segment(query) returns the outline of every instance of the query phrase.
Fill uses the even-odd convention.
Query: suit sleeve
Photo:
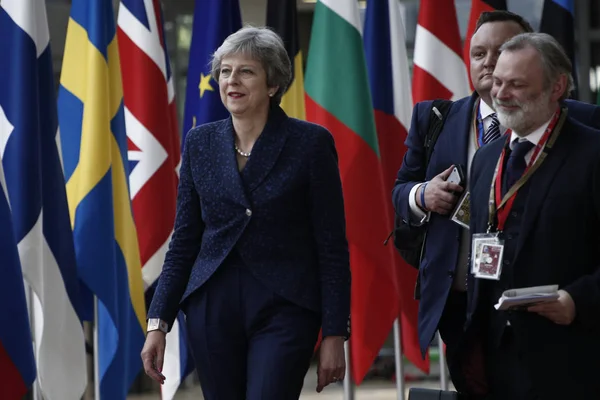
[[[414,186],[423,182],[426,180],[426,169],[423,164],[425,159],[424,134],[428,128],[428,119],[431,102],[423,102],[417,104],[414,108],[409,131],[406,142],[407,150],[404,156],[402,166],[398,172],[394,187],[392,191],[392,201],[397,214],[402,218],[407,221],[411,220],[410,194]]]
[[[170,331],[179,310],[179,303],[187,285],[192,267],[201,247],[201,239],[204,229],[204,224],[201,218],[200,200],[193,181],[190,154],[190,149],[193,145],[192,140],[196,138],[197,132],[191,132],[187,136],[182,157],[182,162],[180,170],[180,179],[178,188],[176,216],[174,230],[165,259],[162,271],[148,313],[148,318],[159,318],[168,323]]]
[[[310,205],[310,216],[317,248],[321,289],[322,307],[322,336],[343,336],[349,339],[350,333],[350,296],[351,276],[349,262],[349,253],[346,235],[346,229],[344,205],[337,153],[332,135],[327,131],[320,131],[316,138],[311,156],[310,169],[310,187],[309,191]]]
[[[580,278],[564,288],[571,296],[575,304],[576,314],[575,322],[580,324],[591,330],[600,334],[600,265],[596,265],[595,269],[591,273]],[[600,226],[600,153],[596,158],[596,163],[591,185],[596,216],[597,226]]]

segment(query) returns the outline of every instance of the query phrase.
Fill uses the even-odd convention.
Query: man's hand
[[[159,330],[148,332],[146,339],[141,355],[145,372],[149,377],[163,385],[164,383],[165,377],[162,373],[166,341],[166,334]]]
[[[316,391],[320,393],[327,385],[334,382],[344,380],[346,369],[344,350],[344,338],[340,336],[329,336],[324,338],[321,344],[319,354],[319,360],[317,373],[318,377],[318,382]]]
[[[450,166],[449,168],[433,178],[426,186],[424,195],[425,201],[425,207],[421,202],[421,192],[424,190],[422,185],[416,193],[416,199],[417,203],[422,209],[440,214],[445,215],[451,212],[459,198],[451,192],[462,193],[463,189],[460,185],[448,182],[445,181],[451,173],[454,166]]]
[[[573,300],[569,293],[563,290],[558,290],[559,297],[556,301],[538,304],[527,308],[528,312],[534,312],[542,316],[547,318],[557,324],[562,325],[568,325],[572,323],[576,314],[576,308]]]

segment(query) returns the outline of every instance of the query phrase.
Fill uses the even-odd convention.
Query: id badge
[[[502,264],[504,245],[503,241],[499,238],[497,233],[473,234],[471,261],[471,271],[476,278],[496,280],[499,280],[502,272]]]
[[[470,227],[470,193],[467,191],[463,193],[463,194],[459,200],[451,216],[451,220],[459,225],[464,228],[469,229]]]

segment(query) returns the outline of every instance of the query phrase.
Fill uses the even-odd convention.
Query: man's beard
[[[516,100],[508,101],[499,100],[495,97],[492,99],[500,124],[505,127],[523,136],[530,134],[537,125],[537,122],[543,123],[546,119],[545,117],[548,113],[551,94],[550,90],[542,92],[537,98],[532,98],[525,102],[520,102]],[[511,107],[515,106],[519,109],[511,110],[505,110],[498,106],[507,106]]]

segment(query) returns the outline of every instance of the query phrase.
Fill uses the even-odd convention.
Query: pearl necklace
[[[240,150],[238,146],[234,142],[235,149],[237,153],[246,158],[249,158],[251,154],[251,152],[247,152],[247,153]]]

